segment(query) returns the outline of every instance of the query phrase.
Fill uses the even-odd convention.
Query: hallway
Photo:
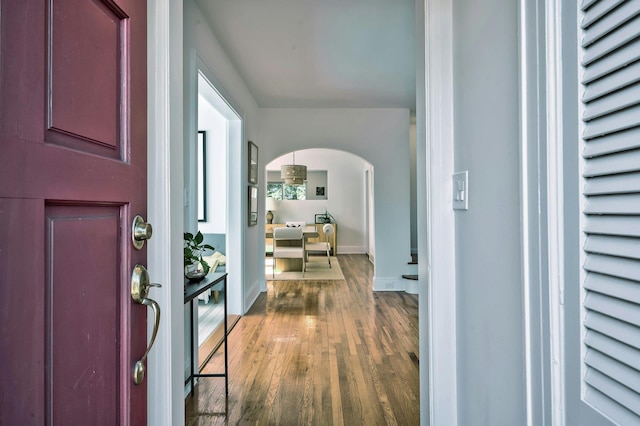
[[[238,323],[229,336],[229,416],[224,417],[224,381],[220,379],[202,379],[194,394],[186,399],[186,425],[242,424],[391,425],[419,425],[418,297],[402,292],[372,292],[373,267],[365,255],[339,255],[346,281],[274,281],[279,297],[274,296],[272,283],[268,282],[268,292],[260,295],[251,309]],[[219,372],[220,356],[215,355],[203,372]]]

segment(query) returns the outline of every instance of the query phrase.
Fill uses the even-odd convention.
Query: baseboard
[[[261,291],[260,289],[261,281],[256,280],[247,294],[245,298],[244,310],[243,315],[246,314],[258,297]],[[265,283],[266,288],[266,281],[263,279],[262,283]]]
[[[367,252],[366,248],[364,246],[360,246],[338,245],[337,250],[338,248],[338,254],[366,254]]]
[[[379,277],[373,277],[373,291],[405,291],[406,287],[405,280],[401,278],[397,278],[389,277],[391,278]]]
[[[419,280],[408,280],[404,279],[405,283],[405,292],[411,294],[418,294],[419,292]]]

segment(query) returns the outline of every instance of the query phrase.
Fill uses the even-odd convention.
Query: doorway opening
[[[200,370],[217,351],[223,341],[224,307],[226,302],[228,311],[227,321],[230,330],[240,317],[242,304],[241,251],[229,241],[240,240],[241,231],[229,215],[239,201],[229,189],[234,178],[231,152],[241,145],[242,123],[241,117],[215,87],[211,70],[198,58],[195,70],[196,82],[194,102],[195,110],[191,121],[194,145],[186,149],[185,176],[187,200],[185,208],[185,231],[202,233],[204,242],[215,248],[204,253],[212,272],[228,272],[227,301],[223,292],[209,290],[198,297],[197,308],[194,312],[194,352],[197,358],[186,362],[194,362],[194,370]],[[185,324],[189,324],[188,312],[185,312]],[[190,335],[188,330],[185,337]]]
[[[335,247],[331,246],[332,257],[341,254],[368,254],[371,260],[374,241],[371,234],[373,227],[373,192],[370,187],[371,183],[369,179],[373,172],[373,165],[359,156],[345,151],[321,148],[312,148],[295,151],[295,163],[307,166],[307,178],[302,185],[290,186],[281,180],[281,166],[291,164],[293,152],[286,153],[272,160],[265,166],[267,231],[275,227],[292,222],[316,226],[319,231],[324,223],[332,223],[336,229],[329,244],[335,243]],[[265,241],[265,250],[268,258],[272,249],[272,239],[268,237]],[[265,266],[265,272],[273,266],[269,260]],[[311,240],[324,241],[324,235]]]

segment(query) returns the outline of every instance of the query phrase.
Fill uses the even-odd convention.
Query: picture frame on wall
[[[258,183],[258,147],[251,141],[249,141],[248,144],[248,178],[249,183],[254,185]]]
[[[331,223],[331,221],[330,217],[326,214],[315,214],[315,223],[318,224],[322,224]]]
[[[248,186],[248,203],[249,209],[248,226],[253,226],[257,225],[258,213],[258,188],[254,186]]]

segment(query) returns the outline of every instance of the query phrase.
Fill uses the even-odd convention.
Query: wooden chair
[[[299,227],[295,228],[279,227],[273,229],[273,278],[275,278],[276,260],[279,258],[284,258],[293,259],[298,258],[302,259],[302,267],[303,277],[306,270],[305,253],[305,242],[303,236],[303,228]]]
[[[331,267],[330,257],[331,245],[329,241],[331,236],[334,232],[334,228],[332,224],[326,224],[323,226],[323,230],[325,237],[325,242],[310,242],[306,244],[305,249],[306,253],[305,254],[307,257],[309,252],[326,252],[327,257],[330,269]]]

